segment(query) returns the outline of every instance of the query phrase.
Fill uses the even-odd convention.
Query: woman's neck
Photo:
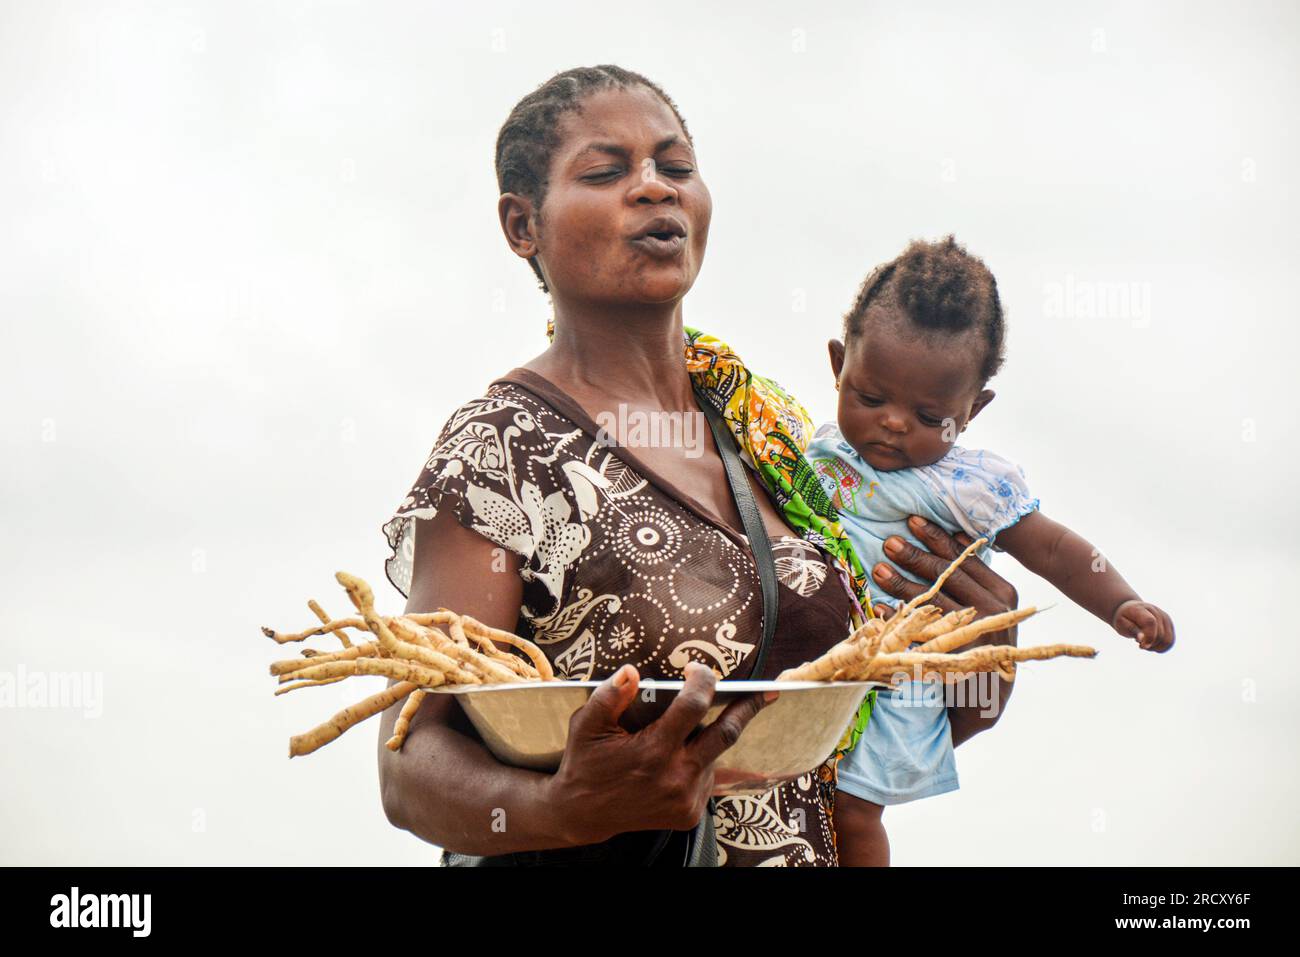
[[[588,310],[556,306],[554,337],[548,349],[523,365],[553,382],[577,399],[597,399],[603,404],[622,401],[632,406],[682,411],[697,409],[685,364],[681,307],[679,303],[648,307],[641,310]]]

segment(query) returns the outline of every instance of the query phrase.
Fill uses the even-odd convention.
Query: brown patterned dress
[[[603,679],[628,662],[645,678],[681,678],[688,661],[704,662],[733,680],[749,677],[762,620],[761,588],[747,539],[636,459],[631,449],[603,444],[600,429],[579,405],[541,375],[519,367],[490,384],[484,396],[465,403],[446,422],[412,489],[383,529],[393,553],[385,566],[389,579],[404,596],[409,595],[416,518],[431,518],[445,500],[461,524],[522,557],[523,602],[515,631],[542,646],[560,678]],[[834,771],[825,765],[762,795],[719,798],[714,819],[722,862],[725,866],[829,866],[837,864],[833,830]],[[778,623],[764,676],[814,658],[848,634],[852,599],[842,576],[817,548],[792,534],[771,538],[779,584]]]

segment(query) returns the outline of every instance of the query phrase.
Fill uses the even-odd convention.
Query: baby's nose
[[[882,427],[888,431],[901,434],[906,432],[906,425],[902,418],[896,414],[888,413],[882,419]]]

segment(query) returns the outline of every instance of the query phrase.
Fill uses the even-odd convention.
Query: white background
[[[274,699],[266,665],[280,654],[258,627],[307,628],[311,596],[340,614],[348,605],[332,574],[344,568],[370,580],[389,614],[404,603],[384,578],[381,526],[406,493],[450,410],[543,349],[547,302],[499,234],[492,155],[496,131],[515,102],[557,70],[612,61],[663,84],[686,116],[715,205],[707,265],[686,304],[686,320],[728,340],[753,368],[779,379],[823,422],[835,411],[825,347],[864,274],[912,239],[953,232],[994,269],[1009,314],[1009,361],[968,440],[1021,462],[1046,511],[1096,542],[1144,595],[1172,612],[1179,642],[1169,656],[1146,655],[1005,558],[1024,602],[1061,604],[1024,629],[1022,640],[1094,643],[1098,659],[1025,666],[1003,722],[958,751],[962,790],[886,812],[896,864],[1297,864],[1297,628],[1287,608],[1299,577],[1295,399],[1299,16],[1293,3],[750,4],[730,14],[672,2],[567,8],[564,4],[28,3],[0,4],[0,316],[3,323],[0,671],[87,671],[103,676],[102,717],[56,708],[0,708],[0,864],[431,864],[436,849],[386,823],[378,797],[373,723],[304,759],[287,760],[287,739],[363,695],[359,680]],[[1049,307],[1066,284],[1134,283],[1150,297],[1142,316]]]

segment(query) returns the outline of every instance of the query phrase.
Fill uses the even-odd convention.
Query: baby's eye
[[[918,419],[925,427],[936,428],[942,426],[943,420],[924,413],[918,413]]]
[[[881,398],[862,393],[858,393],[860,400],[866,405],[874,407],[883,404],[883,400]]]

